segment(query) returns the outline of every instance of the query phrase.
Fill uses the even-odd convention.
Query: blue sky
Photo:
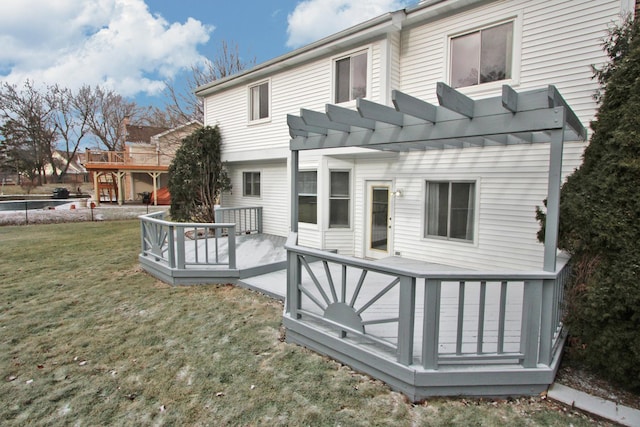
[[[27,78],[38,84],[59,84],[74,89],[86,84],[108,87],[144,106],[151,104],[162,106],[164,82],[170,80],[179,85],[192,65],[199,64],[215,56],[221,41],[237,44],[242,58],[260,63],[373,17],[414,4],[417,0],[249,0],[241,1],[209,0],[0,0],[0,81],[21,85]]]

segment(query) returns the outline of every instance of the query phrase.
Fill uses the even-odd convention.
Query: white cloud
[[[164,88],[163,81],[174,77],[178,72],[204,60],[197,50],[198,46],[207,43],[214,27],[204,25],[200,21],[190,18],[185,23],[170,23],[160,16],[151,14],[144,0],[1,0],[0,5],[0,70],[0,80],[19,84],[28,78],[38,83],[52,84],[57,83],[74,89],[84,84],[103,84],[124,96],[133,96],[140,93],[157,94]]]
[[[305,0],[297,5],[294,11],[288,16],[287,43],[288,47],[296,48],[327,36],[388,12],[400,9],[407,5],[408,0]]]

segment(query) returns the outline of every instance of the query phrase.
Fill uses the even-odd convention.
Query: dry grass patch
[[[434,399],[415,406],[380,383],[309,351],[283,342],[281,326],[282,304],[258,294],[226,285],[171,287],[158,282],[137,268],[139,225],[137,221],[60,224],[0,228],[2,259],[0,266],[0,367],[2,373],[0,419],[3,425],[372,425],[594,425],[593,421],[578,413],[555,406],[538,398],[505,401]]]

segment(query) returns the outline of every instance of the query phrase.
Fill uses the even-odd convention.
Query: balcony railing
[[[216,207],[215,212],[215,219],[216,223],[232,223],[236,224],[235,232],[238,234],[245,234],[262,233],[262,207],[251,206],[253,207]]]
[[[128,165],[151,166],[168,166],[173,159],[173,155],[165,154],[155,150],[155,148],[151,150],[138,152],[134,151],[120,151],[86,150],[86,158],[85,163],[92,164],[115,164]]]
[[[391,361],[405,366],[416,365],[425,370],[437,371],[443,365],[481,365],[496,364],[517,365],[523,368],[534,368],[539,365],[549,366],[563,337],[562,326],[563,289],[569,273],[567,264],[558,273],[536,272],[482,272],[447,270],[444,266],[442,271],[418,271],[339,255],[296,245],[297,236],[293,233],[286,244],[289,276],[285,322],[289,329],[312,325],[332,340],[325,346],[336,348],[336,339],[354,346],[371,350]]]
[[[170,269],[184,270],[195,267],[220,267],[232,270],[236,269],[236,242],[235,223],[177,223],[163,220],[164,212],[140,216],[141,232],[141,256],[151,259],[166,266]]]

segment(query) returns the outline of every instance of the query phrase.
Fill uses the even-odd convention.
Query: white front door
[[[368,181],[366,185],[367,189],[367,220],[365,238],[365,257],[377,259],[390,256],[392,253],[392,212],[392,181]]]

